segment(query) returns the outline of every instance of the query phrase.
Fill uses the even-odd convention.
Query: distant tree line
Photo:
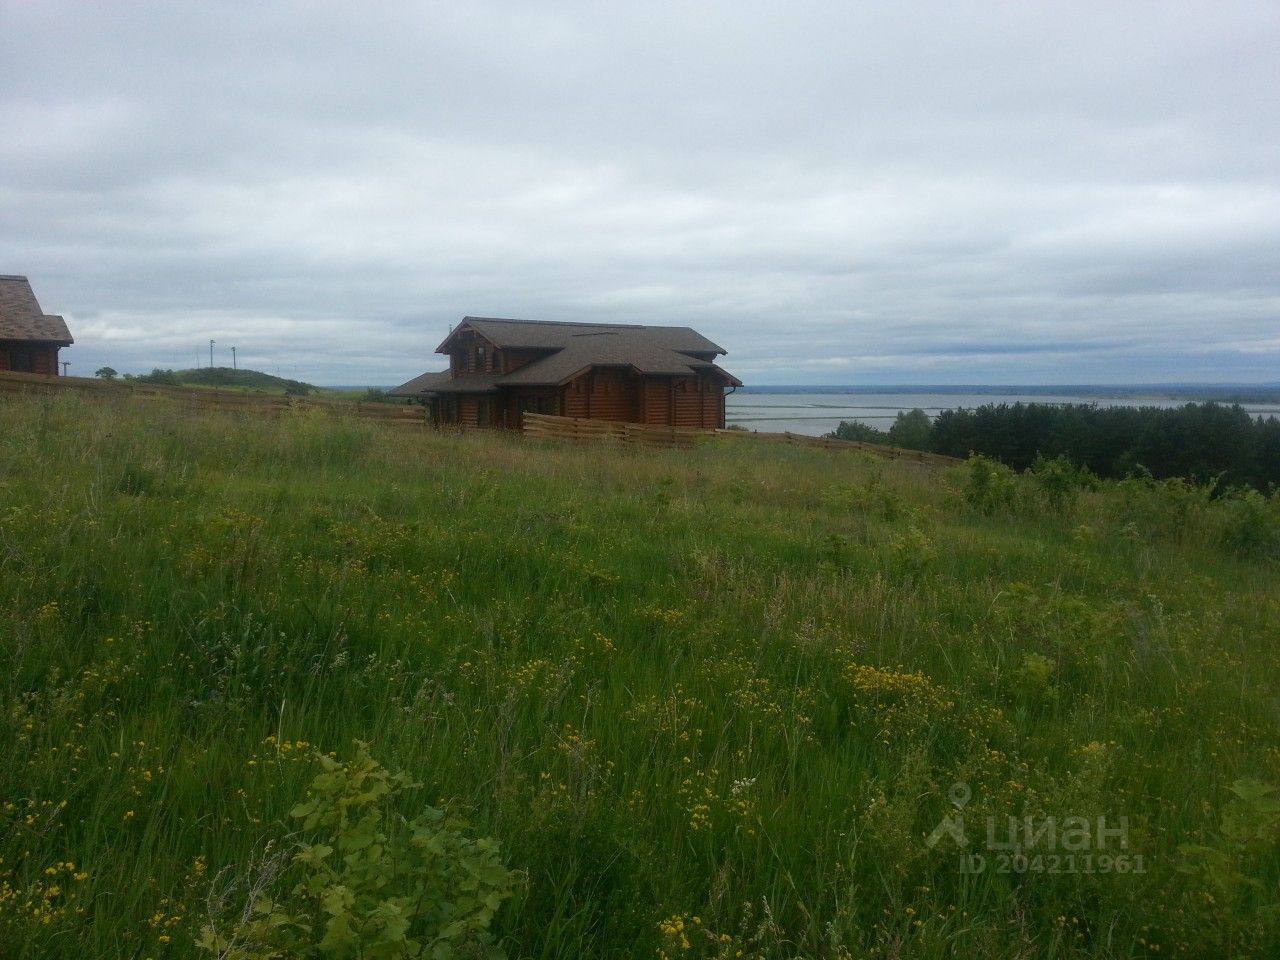
[[[884,443],[961,457],[974,453],[992,457],[1019,471],[1031,467],[1037,459],[1063,457],[1105,479],[1147,474],[1157,479],[1182,477],[1201,482],[1217,479],[1221,486],[1246,485],[1267,493],[1280,488],[1280,421],[1275,417],[1254,417],[1237,404],[1191,403],[1175,408],[1039,404],[1035,403],[989,404],[969,410],[945,410],[932,423],[922,410],[901,413],[888,432],[845,421],[830,437]]]

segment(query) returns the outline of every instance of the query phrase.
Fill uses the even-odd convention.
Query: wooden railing
[[[0,395],[72,392],[100,399],[132,397],[157,400],[193,409],[233,411],[266,415],[312,410],[336,416],[346,416],[385,423],[424,426],[427,422],[424,409],[420,406],[363,402],[349,402],[201,387],[178,387],[134,382],[7,372],[0,372]]]
[[[523,432],[527,437],[573,441],[607,441],[655,446],[689,446],[714,440],[770,442],[843,452],[860,452],[883,458],[940,466],[962,465],[963,460],[943,455],[857,441],[846,441],[813,437],[790,433],[768,433],[722,429],[700,429],[618,422],[524,413],[522,426]]]
[[[656,446],[691,446],[705,440],[715,432],[699,429],[546,415],[525,412],[523,416],[522,431],[528,437],[577,441],[609,441]]]

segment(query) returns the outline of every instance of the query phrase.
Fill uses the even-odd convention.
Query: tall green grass
[[[493,930],[510,957],[1004,957],[1277,956],[1280,852],[1267,786],[1280,782],[1277,568],[1267,545],[1275,502],[1225,503],[1170,484],[1110,484],[1066,491],[1007,476],[1008,494],[975,489],[969,469],[945,472],[816,451],[740,443],[678,451],[539,445],[506,435],[443,436],[305,416],[271,420],[194,413],[127,399],[109,406],[59,396],[0,404],[0,858],[0,955],[7,957],[191,957],[214,890],[246,891],[269,858],[294,844],[291,810],[315,774],[314,752],[348,756],[356,739],[420,784],[402,813],[437,805],[501,842],[504,861],[522,877]],[[1130,872],[1073,869],[963,872],[962,854],[986,851],[985,818],[1126,818]],[[970,847],[925,840],[946,816],[964,816]],[[969,789],[963,809],[948,799],[956,782]]]

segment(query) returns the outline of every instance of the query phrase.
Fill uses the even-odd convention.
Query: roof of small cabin
[[[612,324],[568,323],[468,317],[441,344],[436,352],[448,352],[449,342],[462,330],[472,328],[499,349],[549,350],[547,354],[506,375],[467,374],[455,377],[448,371],[424,374],[390,391],[394,395],[409,396],[432,392],[490,392],[500,386],[554,386],[566,382],[593,367],[624,367],[646,376],[688,376],[707,371],[719,372],[735,385],[740,382],[702,355],[725,354],[725,350],[690,328]]]
[[[0,275],[0,340],[24,340],[56,343],[67,347],[74,342],[62,316],[44,314],[34,294],[27,277],[18,275]]]

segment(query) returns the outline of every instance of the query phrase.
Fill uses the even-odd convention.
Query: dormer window
[[[475,350],[475,363],[473,368],[475,372],[484,372],[486,360],[486,348],[483,346],[477,346]]]
[[[498,374],[502,374],[502,369],[501,354],[499,350],[495,349],[492,353],[491,358],[491,368],[493,373]]]

